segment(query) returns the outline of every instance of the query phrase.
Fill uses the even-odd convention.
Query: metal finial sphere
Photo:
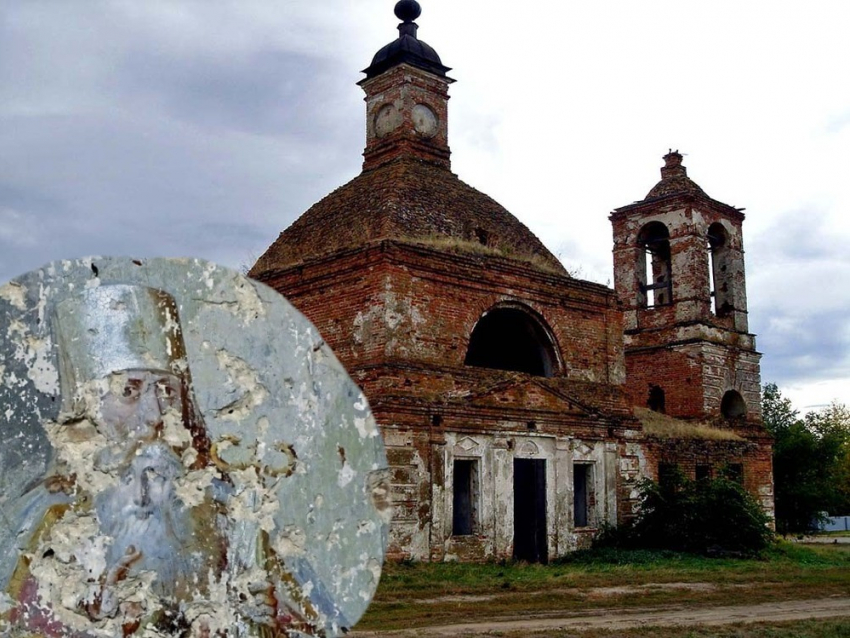
[[[405,22],[411,22],[417,19],[421,14],[421,8],[419,4],[416,0],[400,0],[395,7],[395,13],[396,17]]]

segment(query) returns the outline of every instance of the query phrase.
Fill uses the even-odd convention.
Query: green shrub
[[[630,524],[615,528],[603,529],[595,540],[596,547],[669,550],[711,555],[754,555],[766,548],[774,537],[769,525],[770,520],[756,500],[737,482],[725,477],[695,481],[688,480],[679,473],[675,473],[662,485],[650,480],[643,481],[639,487],[641,503],[639,514]]]

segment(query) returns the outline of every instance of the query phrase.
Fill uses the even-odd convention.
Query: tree
[[[783,397],[776,384],[767,384],[763,389],[762,409],[765,426],[774,437],[774,453],[773,458],[776,519],[777,530],[783,533],[792,533],[810,531],[825,512],[836,514],[850,511],[850,410],[841,404],[835,403],[823,410],[809,413],[801,418],[788,399]]]
[[[711,555],[745,555],[756,554],[768,546],[773,537],[768,518],[758,501],[736,481],[724,476],[713,479],[689,480],[677,470],[666,477],[662,484],[646,479],[639,485],[640,509],[636,519],[619,528],[606,530],[597,538],[595,544],[600,547],[612,546],[633,549],[663,549]]]

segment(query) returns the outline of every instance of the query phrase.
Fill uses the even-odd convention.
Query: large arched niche
[[[481,316],[472,331],[464,364],[470,366],[521,372],[536,376],[553,377],[560,371],[560,355],[553,335],[543,318],[531,308],[519,303],[505,303],[492,307]]]

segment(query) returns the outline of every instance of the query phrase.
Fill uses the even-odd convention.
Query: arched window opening
[[[740,393],[734,390],[729,390],[724,395],[721,402],[721,412],[722,416],[728,419],[741,418],[746,416],[747,410],[746,404]]]
[[[479,320],[472,333],[464,365],[521,372],[537,376],[552,377],[557,369],[557,359],[554,346],[547,332],[538,320],[529,313],[517,308],[497,308],[488,312]]]
[[[663,389],[656,385],[650,385],[649,395],[647,401],[647,406],[650,410],[661,413],[666,413],[665,398],[665,393]]]
[[[660,222],[651,222],[642,229],[638,236],[638,244],[641,249],[637,267],[639,295],[640,305],[647,308],[669,305],[672,301],[672,274],[669,232],[666,226]]]
[[[709,261],[709,267],[712,308],[712,312],[718,317],[727,316],[733,307],[732,300],[732,284],[729,269],[729,248],[728,233],[721,223],[717,222],[709,227],[707,236]]]

